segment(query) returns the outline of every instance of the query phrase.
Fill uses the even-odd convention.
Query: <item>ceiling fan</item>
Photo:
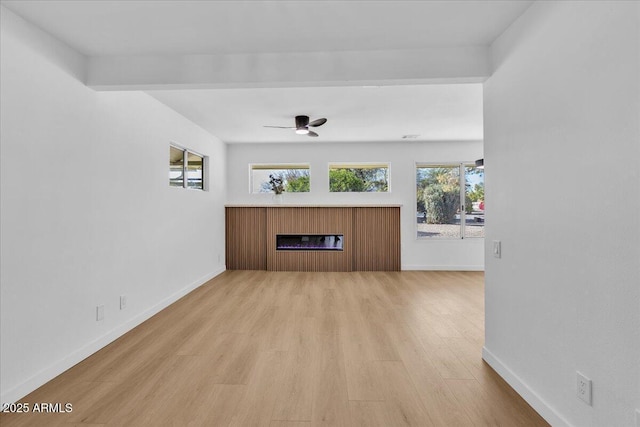
[[[311,137],[318,137],[317,133],[310,130],[309,131],[309,127],[317,127],[322,125],[327,122],[327,118],[322,118],[314,120],[310,122],[308,116],[301,115],[295,117],[295,127],[269,126],[263,126],[266,127],[273,128],[294,129],[297,134],[307,135]]]

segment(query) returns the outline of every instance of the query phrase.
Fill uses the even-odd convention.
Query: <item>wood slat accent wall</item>
[[[266,208],[232,208],[226,207],[225,228],[226,240],[225,244],[226,262],[226,268],[230,270],[266,270],[266,239],[267,235],[266,220]]]
[[[392,207],[295,207],[226,207],[226,268],[230,270],[310,271],[401,271],[400,252],[400,208],[396,206]],[[344,236],[343,251],[276,251],[276,234],[340,234]]]
[[[400,254],[400,209],[395,207],[361,208],[355,207],[353,211],[353,271],[400,271],[401,267]]]
[[[316,207],[302,207],[280,208],[267,208],[267,235],[266,239],[267,251],[267,270],[274,271],[352,271],[352,208]],[[344,234],[343,251],[276,251],[276,234]]]

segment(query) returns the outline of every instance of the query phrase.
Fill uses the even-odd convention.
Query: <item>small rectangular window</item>
[[[329,165],[329,184],[330,192],[389,192],[389,165],[385,163],[333,163]]]
[[[194,189],[205,190],[205,167],[207,160],[206,156],[201,155],[190,150],[175,146],[170,144],[169,167],[169,185],[172,187],[178,187]]]
[[[276,182],[281,182],[283,190],[290,193],[295,192],[310,192],[310,177],[308,164],[250,164],[251,178],[251,193],[274,193],[273,183],[272,177],[276,179]]]

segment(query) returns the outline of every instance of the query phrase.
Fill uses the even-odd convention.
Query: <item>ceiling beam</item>
[[[399,50],[237,54],[208,55],[144,56],[104,56],[88,58],[87,85],[97,90],[135,90],[292,87],[423,84],[436,83],[477,83],[485,81],[489,77],[491,69],[489,50],[488,46],[470,46],[466,47],[445,47]]]

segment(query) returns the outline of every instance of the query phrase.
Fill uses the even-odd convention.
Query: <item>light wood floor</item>
[[[252,271],[227,271],[20,401],[73,403],[71,414],[3,414],[0,419],[2,427],[29,425],[234,426],[296,427],[321,425],[383,427],[416,426],[548,426],[481,358],[484,333],[483,274],[479,272],[407,272],[304,273]]]

